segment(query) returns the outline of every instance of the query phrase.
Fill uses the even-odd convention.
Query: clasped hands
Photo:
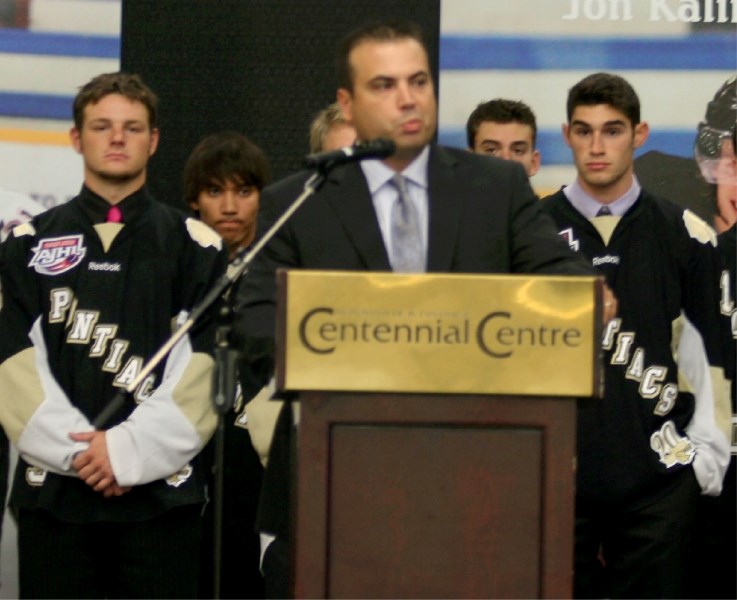
[[[87,442],[90,446],[85,450],[77,453],[72,461],[72,465],[80,478],[97,492],[102,493],[105,498],[120,496],[131,490],[131,487],[125,487],[118,485],[111,466],[107,449],[105,430],[79,433],[70,433],[69,437],[76,442]]]

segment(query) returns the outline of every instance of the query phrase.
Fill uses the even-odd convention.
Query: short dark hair
[[[121,72],[100,74],[80,88],[73,102],[73,118],[76,129],[81,130],[84,122],[84,109],[90,104],[95,104],[106,96],[113,94],[119,94],[131,100],[140,102],[146,107],[149,119],[148,124],[151,129],[157,128],[158,108],[158,97],[142,80],[138,75]]]
[[[271,180],[271,168],[268,160],[260,148],[242,134],[234,131],[224,131],[207,136],[201,140],[193,150],[187,160],[184,170],[184,198],[187,205],[198,200],[199,194],[209,186],[216,184],[223,185],[230,182],[240,185],[252,186],[260,190]]]
[[[353,49],[364,42],[369,41],[387,42],[408,39],[412,39],[418,42],[428,55],[428,52],[422,30],[419,26],[411,22],[397,21],[378,21],[368,23],[349,33],[343,40],[338,49],[337,60],[337,77],[338,87],[352,91],[354,74],[350,65],[349,56]]]
[[[570,123],[574,110],[579,106],[589,106],[603,104],[608,105],[623,113],[629,120],[633,127],[640,123],[640,104],[638,96],[632,86],[622,77],[608,73],[600,72],[588,76],[580,81],[569,90],[567,104],[567,118]]]
[[[500,98],[496,98],[479,104],[469,116],[466,126],[468,148],[473,148],[476,136],[482,123],[487,122],[492,122],[504,124],[511,123],[519,123],[530,126],[532,130],[533,149],[536,144],[537,127],[535,116],[530,107],[523,102]]]

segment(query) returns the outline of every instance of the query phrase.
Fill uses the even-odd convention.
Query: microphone
[[[332,151],[310,154],[304,159],[304,163],[307,168],[313,168],[321,170],[328,170],[338,165],[367,159],[382,158],[386,158],[395,152],[395,145],[392,140],[384,138],[379,138],[374,140],[366,142],[361,142]]]

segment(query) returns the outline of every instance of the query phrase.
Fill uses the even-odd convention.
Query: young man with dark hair
[[[243,135],[233,131],[224,131],[206,137],[194,148],[185,165],[184,178],[184,193],[185,201],[201,220],[215,229],[225,242],[232,260],[240,250],[247,248],[254,241],[261,189],[271,180],[271,168],[268,160],[259,147]]]
[[[719,259],[713,230],[692,213],[642,190],[633,172],[633,152],[647,141],[648,125],[640,120],[639,98],[628,82],[616,75],[597,73],[584,78],[569,90],[564,137],[572,152],[577,171],[576,181],[542,202],[564,238],[603,274],[619,300],[619,315],[608,324],[604,334],[605,392],[603,400],[579,403],[578,417],[575,582],[576,598],[690,598],[689,579],[691,572],[695,510],[699,494],[719,494],[728,458],[727,426],[720,417],[727,399],[719,338],[718,289]]]
[[[513,160],[522,164],[529,177],[535,176],[540,166],[540,152],[536,148],[536,139],[537,129],[535,116],[530,107],[520,101],[498,98],[479,104],[469,116],[466,127],[468,149],[479,154],[486,154],[508,160]]]
[[[259,458],[251,442],[244,398],[237,387],[234,404],[223,416],[223,465],[215,464],[214,439],[207,447],[203,457],[209,465],[214,465],[210,482],[211,499],[204,513],[204,531],[202,553],[201,597],[209,597],[214,591],[214,546],[216,538],[214,512],[214,503],[219,501],[221,508],[218,598],[262,598],[264,594],[263,578],[259,570],[259,539],[255,529],[255,519],[263,471]],[[232,131],[224,131],[207,136],[196,145],[186,163],[184,173],[184,196],[188,205],[202,221],[217,231],[226,243],[231,262],[254,242],[261,190],[271,179],[270,163],[260,148],[243,135]],[[219,467],[223,473],[223,488],[221,497],[214,496],[214,474]]]
[[[384,160],[371,160],[335,167],[320,190],[299,209],[258,256],[239,288],[239,329],[253,376],[264,384],[272,372],[276,268],[295,268],[413,272],[504,273],[512,272],[589,274],[594,271],[575,256],[556,234],[553,224],[542,212],[523,169],[517,164],[433,144],[437,121],[435,91],[427,53],[419,28],[403,23],[373,23],[351,33],[341,46],[338,62],[338,102],[347,121],[355,127],[360,142],[389,137],[397,150]],[[259,524],[266,538],[281,541],[281,560],[270,545],[264,558],[264,568],[270,593],[283,597],[288,594],[289,518],[291,407],[287,407],[280,415],[265,477]],[[264,189],[265,202],[259,217],[259,232],[265,231],[300,193],[310,173],[305,170]],[[614,309],[613,300],[607,300],[607,310]]]
[[[197,324],[176,344],[165,360],[148,374],[105,423],[94,423],[116,394],[137,380],[145,363],[168,340],[178,319],[192,309],[224,271],[226,256],[220,239],[211,229],[152,199],[145,187],[147,161],[157,148],[156,97],[135,74],[113,73],[97,76],[82,88],[74,102],[75,124],[70,133],[73,147],[84,157],[84,183],[79,196],[16,227],[4,245],[1,264],[3,303],[0,318],[0,421],[20,454],[10,504],[17,518],[21,597],[194,597],[197,592],[197,570],[205,475],[197,457],[216,425],[210,397],[213,340],[211,318]]]

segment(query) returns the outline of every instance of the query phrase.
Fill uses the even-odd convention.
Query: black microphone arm
[[[184,337],[208,308],[214,302],[236,281],[246,273],[251,262],[264,246],[303,203],[306,199],[317,191],[325,181],[328,171],[338,165],[366,159],[385,158],[393,154],[395,150],[394,141],[380,137],[372,141],[362,142],[333,151],[308,155],[305,159],[305,165],[315,170],[305,183],[302,192],[272,226],[240,260],[240,264],[218,280],[210,291],[192,310],[185,321],[148,361],[136,377],[123,389],[119,389],[114,396],[92,422],[95,429],[102,429],[125,403],[127,394],[131,394],[169,353],[180,339]]]
[[[302,192],[255,244],[234,263],[235,268],[231,269],[218,280],[202,300],[193,308],[188,317],[145,365],[134,379],[123,389],[118,391],[93,421],[93,426],[99,430],[105,426],[125,403],[127,393],[131,394],[169,353],[180,339],[189,331],[210,306],[228,290],[234,282],[247,272],[248,268],[255,257],[291,216],[310,196],[314,194],[325,181],[326,174],[322,171],[317,171],[311,175],[305,183]]]
[[[378,138],[372,141],[358,142],[351,146],[347,146],[336,150],[308,155],[304,160],[304,164],[307,168],[316,169],[323,171],[329,170],[336,166],[347,163],[368,159],[385,158],[392,155],[396,148],[392,140],[384,138]]]

